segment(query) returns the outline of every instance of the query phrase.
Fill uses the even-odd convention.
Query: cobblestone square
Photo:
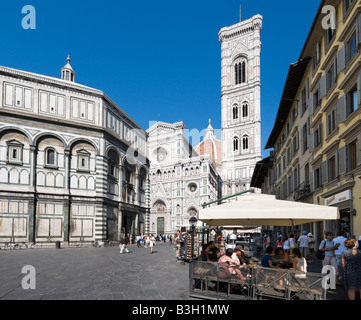
[[[154,249],[154,253],[150,255],[150,250],[143,247],[138,249],[136,245],[129,246],[130,253],[119,254],[119,247],[97,248],[90,247],[84,248],[64,248],[60,249],[44,248],[22,250],[0,251],[0,300],[7,300],[128,300],[183,300],[188,298],[188,265],[177,263],[173,246],[168,244],[159,244]],[[22,273],[22,268],[27,265],[33,266],[36,271],[36,289],[30,289],[26,290],[22,288],[22,279],[27,275]]]
[[[12,250],[8,251],[0,250],[0,300],[189,300],[189,265],[177,262],[174,249],[172,245],[162,243],[155,246],[154,253],[150,255],[150,250],[143,247],[139,248],[135,245],[128,246],[130,253],[119,254],[119,247],[97,248],[90,247],[82,248],[43,248],[23,250]],[[28,265],[33,266],[36,271],[36,289],[23,289],[22,280],[27,274],[22,272],[22,268]],[[346,293],[343,287],[338,287],[334,290],[328,290],[327,300],[347,300]],[[322,268],[320,260],[309,264],[309,272],[319,273]]]

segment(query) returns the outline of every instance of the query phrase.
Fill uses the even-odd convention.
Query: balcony
[[[310,196],[314,193],[311,191],[311,187],[310,184],[307,184],[304,182],[295,190],[294,195],[294,200],[296,201],[300,201],[304,198],[308,196]]]

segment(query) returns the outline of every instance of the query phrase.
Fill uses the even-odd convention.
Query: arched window
[[[117,177],[117,169],[115,161],[111,159],[111,160],[108,161],[108,174],[113,177]]]
[[[188,211],[189,217],[194,217],[198,214],[197,213],[196,209],[192,208]]]
[[[248,116],[248,104],[246,103],[244,103],[242,107],[242,116],[243,118],[247,118]]]
[[[248,136],[244,136],[242,140],[242,147],[243,151],[247,151],[249,148],[249,140]]]
[[[46,150],[46,165],[53,166],[57,165],[56,164],[56,153],[54,149],[49,148],[49,149]]]
[[[239,149],[239,140],[236,136],[233,140],[233,152],[237,152]]]
[[[238,120],[238,107],[236,104],[234,107],[233,105],[232,114],[232,119],[234,120]]]
[[[241,61],[235,64],[235,83],[236,85],[247,82],[246,81],[246,63],[245,61]]]

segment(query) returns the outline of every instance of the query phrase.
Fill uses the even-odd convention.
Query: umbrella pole
[[[252,189],[248,190],[238,193],[222,198],[214,201],[210,201],[212,202],[202,204],[203,209],[207,206],[214,203],[223,201],[224,200],[240,195],[250,192],[255,192],[253,191],[255,190]]]

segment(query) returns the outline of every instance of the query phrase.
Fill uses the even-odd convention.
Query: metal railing
[[[267,268],[256,266],[252,268],[248,266],[242,269],[242,275],[238,276],[233,274],[225,275],[222,271],[222,266],[216,262],[193,261],[190,265],[190,296],[195,298],[212,299],[256,300],[265,298],[270,299],[293,300],[326,300],[327,290],[323,288],[323,275],[316,273],[304,273],[291,269],[281,269]]]

